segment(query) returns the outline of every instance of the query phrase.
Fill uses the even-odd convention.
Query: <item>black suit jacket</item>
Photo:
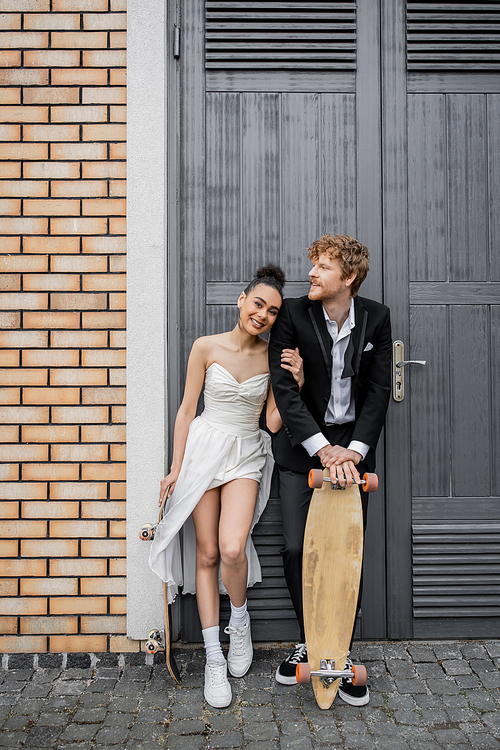
[[[273,389],[277,405],[283,421],[283,429],[273,437],[273,448],[276,462],[284,467],[306,472],[318,462],[317,458],[311,458],[301,444],[306,439],[319,431],[328,436],[324,419],[331,391],[332,341],[327,329],[321,301],[311,301],[306,297],[285,300],[271,332],[269,347],[269,363]],[[351,439],[367,443],[373,455],[382,429],[390,397],[392,344],[389,308],[375,301],[356,296],[354,300],[355,312],[355,324],[345,356],[343,378],[350,377],[355,406],[355,423]],[[305,385],[300,393],[292,374],[281,367],[281,349],[298,347],[304,362]]]

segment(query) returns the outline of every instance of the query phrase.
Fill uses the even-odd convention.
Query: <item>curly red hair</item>
[[[308,257],[312,262],[316,262],[321,255],[325,254],[332,260],[338,260],[342,274],[342,279],[346,279],[355,273],[356,277],[351,286],[351,296],[354,297],[358,292],[360,285],[365,279],[370,268],[369,257],[369,252],[367,248],[355,239],[346,235],[336,235],[334,236],[326,234],[314,242],[308,249]]]

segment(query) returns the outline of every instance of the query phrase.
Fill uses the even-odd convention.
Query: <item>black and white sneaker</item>
[[[304,663],[308,661],[307,656],[306,643],[298,643],[291,654],[281,663],[276,672],[275,678],[278,683],[286,685],[293,685],[297,683],[296,674],[296,667],[298,663]]]
[[[338,691],[338,694],[343,701],[354,706],[362,706],[369,703],[369,691],[367,685],[361,686],[356,686],[352,684],[351,678],[346,677],[341,680]],[[350,658],[350,652],[348,652],[345,664],[345,669],[350,669],[353,664]]]

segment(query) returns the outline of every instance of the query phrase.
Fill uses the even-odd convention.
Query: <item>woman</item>
[[[249,669],[253,653],[246,599],[247,586],[261,580],[259,563],[250,535],[267,502],[273,463],[269,436],[258,428],[259,417],[269,389],[270,380],[267,357],[267,341],[260,337],[272,327],[281,306],[284,273],[274,265],[260,269],[238,300],[239,320],[234,329],[224,333],[200,338],[194,342],[189,358],[184,396],[175,421],[173,455],[170,473],[162,480],[160,498],[167,491],[166,513],[155,534],[150,555],[150,566],[168,585],[169,601],[173,601],[180,585],[184,584],[184,593],[196,593],[207,659],[205,670],[205,698],[212,707],[224,707],[230,704],[232,696],[226,668],[236,677],[242,677]],[[230,643],[227,665],[222,652],[219,637],[219,590],[229,593],[231,608],[229,627]],[[197,403],[204,383],[205,410],[195,419]],[[270,407],[274,430],[279,418],[274,405]],[[181,563],[179,533],[183,526],[183,558]]]

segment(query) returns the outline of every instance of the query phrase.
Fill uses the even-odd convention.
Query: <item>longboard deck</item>
[[[303,602],[305,633],[309,663],[312,671],[320,669],[321,659],[335,660],[335,669],[344,669],[355,619],[361,572],[363,549],[363,521],[360,494],[357,485],[341,490],[332,489],[330,482],[325,482],[323,488],[314,491],[306,523],[303,551]],[[332,705],[340,683],[340,678],[326,687],[318,676],[312,676],[311,680],[318,705],[323,709],[327,709]]]

